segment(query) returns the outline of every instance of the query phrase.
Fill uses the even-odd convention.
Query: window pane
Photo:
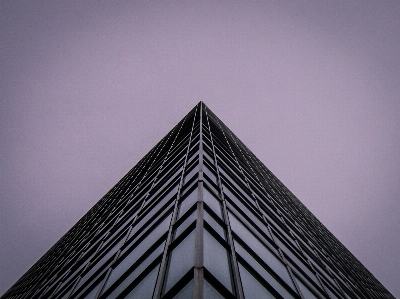
[[[134,298],[147,299],[151,299],[154,289],[156,281],[159,266],[157,266],[136,286],[134,290],[129,293],[125,298]]]
[[[229,214],[230,223],[234,232],[258,255],[260,259],[264,261],[270,268],[290,286],[294,289],[294,287],[286,267],[281,260],[277,257],[266,247],[239,221],[231,214]]]
[[[197,216],[196,210],[189,216],[176,228],[175,237],[174,237],[175,239],[185,230],[196,220],[196,216]]]
[[[107,281],[103,291],[103,293],[119,278],[125,273],[132,270],[128,270],[138,259],[141,256],[148,250],[147,246],[145,247],[140,247],[140,245],[129,255],[112,271],[110,276]],[[142,263],[136,266],[128,277],[123,280],[118,287],[114,290],[112,294],[119,294],[147,268],[152,261],[163,252],[165,242],[162,242]]]
[[[260,276],[264,278],[283,298],[294,298],[273,276],[262,267],[260,263],[258,263],[237,241],[235,244],[235,248],[236,250],[243,259],[248,263],[249,263],[251,267],[260,274]]]
[[[192,168],[189,172],[190,173],[186,173],[184,181],[185,183],[187,182],[193,177],[198,175],[199,168],[197,164],[196,166]]]
[[[172,215],[169,215],[150,232],[140,243],[144,243],[138,246],[146,246],[150,247],[150,245],[151,245],[165,233],[168,231],[169,225]],[[127,243],[131,242],[131,243],[124,248],[123,247],[122,254],[123,254],[131,248],[133,244],[135,244],[132,240],[128,240]],[[143,234],[148,232],[147,231],[143,231],[138,235],[140,236],[145,235]],[[135,239],[136,240],[140,237],[136,236]],[[146,244],[148,245],[143,245]]]
[[[209,299],[223,299],[224,297],[211,285],[205,280],[204,283],[204,298]]]
[[[168,291],[178,280],[182,278],[184,274],[188,272],[194,265],[194,257],[195,235],[193,231],[172,251],[169,267],[167,281],[165,288],[164,293]]]
[[[203,171],[208,177],[212,182],[216,183],[217,181],[215,174],[207,167],[205,167],[207,166],[203,167]]]
[[[100,283],[101,285],[101,280],[99,284],[99,285],[95,286],[92,291],[82,298],[83,299],[91,299],[95,298],[96,293],[97,294],[99,288]]]
[[[204,230],[204,265],[213,275],[216,278],[230,291],[232,291],[232,287],[231,283],[227,251],[211,234]]]
[[[308,298],[312,299],[314,298],[318,298],[307,288],[309,287],[306,287],[298,278],[297,280],[297,284],[298,284],[301,291],[304,297],[308,299]]]
[[[91,276],[101,267],[106,263],[104,262],[108,262],[108,264],[112,261],[110,260],[109,260],[115,253],[120,246],[122,242],[125,239],[121,238],[121,240],[115,244],[113,248],[108,251],[100,260],[95,263],[97,264],[92,265],[91,269],[81,278],[78,284],[75,288],[75,290],[79,290],[80,287],[89,279],[92,281],[96,278]],[[102,271],[104,272],[104,270],[108,270],[106,268]]]
[[[239,263],[240,274],[243,288],[243,290],[246,299],[250,299],[271,298],[276,298],[257,280]]]
[[[173,297],[173,299],[188,299],[193,297],[193,280],[189,282],[178,294]],[[204,297],[207,298],[209,297]]]
[[[133,228],[129,234],[128,240],[130,240],[130,241],[139,239],[143,234],[147,232],[147,230],[153,223],[158,221],[163,215],[160,213],[154,218],[149,222],[147,221],[153,216],[154,216],[155,212],[150,211],[149,213],[139,220],[139,222],[135,223]],[[164,219],[161,225],[166,231],[168,230],[169,222],[170,219],[172,215],[171,216]],[[164,211],[167,210],[166,208]]]
[[[180,206],[179,214],[179,218],[180,217],[186,213],[190,208],[191,207],[197,202],[198,194],[198,190],[196,187],[183,201]]]
[[[225,238],[225,236],[223,227],[211,216],[205,211],[204,212],[204,220],[220,235],[224,240]]]
[[[203,200],[211,209],[214,213],[220,217],[221,217],[221,209],[219,201],[210,193],[207,189],[203,188]]]

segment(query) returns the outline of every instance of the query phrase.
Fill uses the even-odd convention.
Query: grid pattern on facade
[[[83,298],[90,299],[121,298],[241,298],[394,298],[373,276],[307,209],[201,101],[184,119],[180,122],[63,237],[0,298]]]

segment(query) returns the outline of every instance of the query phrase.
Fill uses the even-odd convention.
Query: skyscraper
[[[201,101],[68,232],[24,275],[1,298],[144,298],[308,298],[394,298],[376,279],[308,210],[251,152]]]

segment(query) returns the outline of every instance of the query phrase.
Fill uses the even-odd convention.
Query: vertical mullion
[[[125,243],[127,241],[136,221],[138,218],[145,204],[145,198],[142,202],[140,207],[136,215],[132,221],[126,234],[125,239],[121,244],[115,255],[114,259],[111,263],[107,272],[103,280],[100,284],[100,286],[96,294],[95,299],[99,297],[112,271],[112,269],[113,265],[118,258],[121,252],[121,248]],[[139,182],[134,191],[132,194],[132,198],[135,193],[140,187],[143,180],[144,180],[148,173],[148,171],[156,160],[159,154],[160,154],[164,147],[175,131],[176,127],[175,127],[171,133],[168,136],[156,156],[152,161],[150,165],[147,169],[144,175]],[[169,150],[170,150],[174,143],[174,142],[179,134],[179,132],[186,120],[186,118],[184,118],[180,127],[179,128],[178,133],[175,135],[173,143],[171,145]],[[167,154],[167,156],[169,152],[168,150]],[[149,191],[147,194],[151,191],[149,189]],[[164,159],[163,163],[166,160]],[[127,203],[129,202],[128,200]]]
[[[296,281],[296,279],[294,279],[293,273],[278,243],[275,239],[270,226],[269,222],[262,212],[257,199],[249,183],[237,158],[221,125],[219,121],[217,119],[217,121],[229,147],[235,159],[239,169],[254,200],[257,208],[259,211],[263,219],[266,224],[273,241],[278,247],[278,252],[279,252],[282,259],[285,263],[287,269],[298,292],[302,298],[304,297],[302,294],[300,289]],[[243,154],[240,148],[235,141],[232,136],[233,135],[229,135],[235,144],[246,161],[247,161],[246,157]],[[250,164],[249,167],[251,167]]]
[[[177,197],[175,201],[173,213],[170,224],[167,239],[165,245],[161,263],[160,266],[157,277],[156,285],[153,294],[153,299],[157,299],[161,297],[167,268],[169,253],[169,248],[173,238],[174,225],[176,221],[178,210],[178,205],[180,198],[180,191],[181,191],[184,179],[185,171],[187,164],[188,156],[190,151],[190,147],[192,139],[194,126],[195,126],[196,118],[198,110],[197,106],[195,111],[191,130],[186,153],[185,158],[184,165],[182,169],[182,172],[179,184],[177,193]]]
[[[200,102],[199,113],[200,113],[199,132],[199,169],[198,180],[199,178],[198,187],[198,196],[197,207],[196,222],[195,245],[194,275],[194,286],[193,299],[203,299],[204,295],[204,255],[203,232],[204,226],[203,219],[204,215],[203,206],[203,143],[203,130],[202,126],[203,118],[203,104],[204,103]]]
[[[237,296],[240,299],[244,299],[244,295],[242,286],[240,276],[235,250],[234,246],[232,233],[230,225],[229,220],[226,203],[223,192],[222,187],[222,183],[219,171],[218,162],[216,156],[211,128],[209,123],[208,114],[205,106],[205,113],[207,120],[207,124],[210,135],[212,148],[217,174],[218,186],[220,190],[220,195],[222,200],[223,212],[223,216],[225,223],[227,226],[227,235],[231,253],[232,265],[234,280]]]

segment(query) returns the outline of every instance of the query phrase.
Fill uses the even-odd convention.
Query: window
[[[168,272],[164,289],[164,293],[168,292],[169,289],[173,286],[194,266],[194,257],[195,239],[195,235],[193,231],[172,250],[171,254],[168,268]]]
[[[159,267],[157,266],[128,294],[125,298],[134,298],[147,299],[151,299],[156,281],[158,270]]]
[[[232,292],[232,287],[230,271],[228,256],[227,250],[206,230],[204,230],[204,265],[209,272],[225,286],[228,290]]]
[[[240,274],[242,283],[243,291],[246,299],[253,299],[266,298],[264,299],[271,298],[276,298],[253,276],[239,263]]]
[[[103,294],[107,294],[100,298],[105,298],[109,296],[114,297],[120,294],[137,278],[141,275],[144,271],[157,257],[161,258],[161,254],[163,251],[165,242],[160,243],[162,244],[155,245],[158,246],[154,249],[155,246],[147,250],[145,246],[139,246],[127,256],[112,271],[104,287]]]
[[[216,199],[214,195],[212,195],[210,191],[209,191],[205,188],[203,188],[203,201],[208,205],[206,206],[210,207],[213,212],[220,217],[221,217],[221,208],[219,200]]]

